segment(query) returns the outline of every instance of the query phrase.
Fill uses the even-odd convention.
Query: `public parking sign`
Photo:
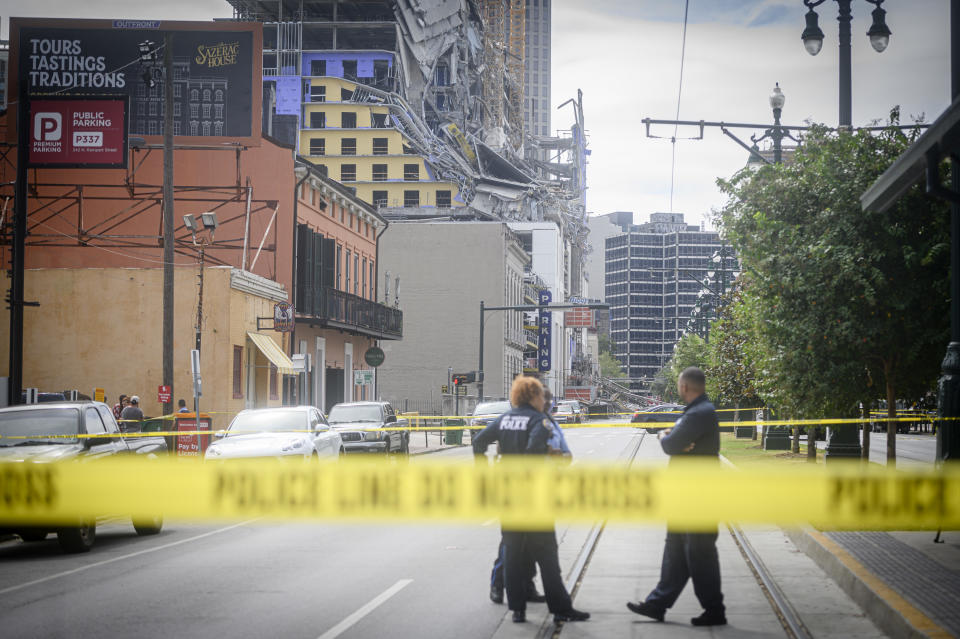
[[[28,165],[32,167],[87,168],[125,168],[127,164],[127,97],[108,97],[82,98],[63,96],[51,96],[30,100]]]
[[[168,403],[172,401],[172,388],[168,385],[158,385],[158,403]]]

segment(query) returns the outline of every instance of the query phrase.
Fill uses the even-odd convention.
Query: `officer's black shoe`
[[[554,623],[580,621],[587,621],[590,617],[590,613],[581,611],[572,608],[564,612],[555,614],[554,619]]]
[[[504,593],[503,589],[495,586],[491,586],[490,593],[490,597],[491,601],[498,604],[502,604],[504,597]]]
[[[547,601],[545,595],[538,593],[535,587],[528,589],[526,599],[527,602],[536,603],[543,603]]]
[[[698,617],[691,618],[691,624],[695,626],[709,626],[726,625],[727,621],[724,612],[705,612]]]
[[[637,614],[649,617],[657,621],[662,622],[664,619],[664,611],[651,605],[646,602],[640,602],[636,603],[632,602],[628,602],[627,605],[628,609]]]
[[[513,611],[512,620],[516,623],[522,623],[526,622],[526,618],[525,611],[519,610],[515,610],[517,611]]]

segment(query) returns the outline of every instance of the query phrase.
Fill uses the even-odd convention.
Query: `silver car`
[[[301,458],[308,461],[326,458],[336,459],[343,455],[344,449],[339,432],[331,428],[324,416],[317,408],[310,406],[297,406],[243,410],[235,416],[226,430],[215,434],[216,441],[209,446],[205,454],[206,460],[220,460],[242,458]]]

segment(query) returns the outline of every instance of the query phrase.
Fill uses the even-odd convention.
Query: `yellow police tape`
[[[525,457],[493,465],[445,462],[398,463],[350,458],[336,462],[257,460],[206,462],[194,459],[107,459],[83,462],[0,463],[0,525],[72,523],[106,513],[145,518],[161,514],[168,518],[192,520],[238,520],[261,517],[273,520],[398,521],[482,522],[497,517],[506,528],[537,528],[551,525],[554,520],[590,522],[602,519],[620,522],[664,521],[680,529],[706,529],[722,521],[792,525],[804,523],[832,529],[960,529],[960,468],[900,471],[838,463],[823,467],[725,469],[714,461],[651,466],[581,463],[563,466],[548,459]]]

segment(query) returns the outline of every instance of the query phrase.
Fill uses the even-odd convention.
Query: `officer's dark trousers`
[[[681,593],[688,580],[692,579],[695,594],[703,608],[709,612],[725,613],[721,588],[721,581],[718,557],[716,548],[717,532],[699,533],[668,531],[662,561],[660,581],[654,590],[648,595],[646,602],[662,610],[672,607]]]
[[[521,532],[503,530],[503,537],[505,556],[505,570],[506,592],[509,610],[526,610],[527,585],[530,578],[530,564],[534,562],[539,565],[548,609],[552,613],[566,612],[572,608],[572,602],[563,583],[559,563],[555,531]]]
[[[505,573],[505,545],[502,536],[491,573],[491,587],[503,590],[505,586],[504,571]],[[527,590],[531,593],[536,591],[536,587],[534,583],[534,579],[536,575],[536,564],[531,560],[527,569]]]

